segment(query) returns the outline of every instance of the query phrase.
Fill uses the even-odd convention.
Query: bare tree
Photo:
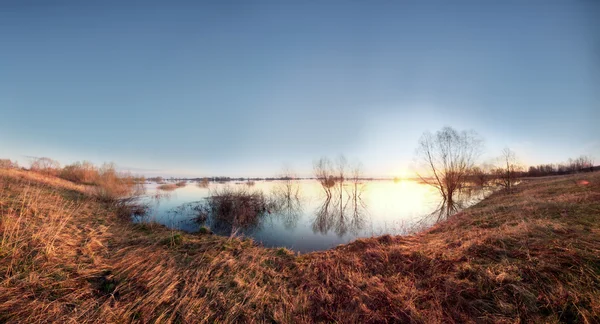
[[[362,162],[356,161],[350,165],[349,170],[349,175],[348,179],[352,185],[351,192],[350,194],[354,201],[360,198],[359,195],[363,190],[361,182],[364,174]]]
[[[343,199],[343,187],[346,176],[346,171],[348,164],[346,157],[343,155],[339,155],[336,161],[336,179],[339,185],[338,189],[339,191],[339,195],[340,207]]]
[[[284,197],[288,200],[298,200],[300,193],[300,186],[297,180],[297,176],[293,170],[289,166],[284,166],[280,175],[279,174],[280,181],[274,188],[274,192],[277,196]]]
[[[445,216],[448,216],[454,209],[453,198],[455,193],[461,186],[466,179],[476,160],[481,153],[482,145],[482,141],[476,133],[472,131],[457,131],[450,127],[445,127],[434,134],[427,132],[422,135],[416,152],[418,162],[420,162],[421,169],[417,174],[423,182],[428,184],[436,188],[443,198],[446,208]]]
[[[331,162],[327,157],[323,157],[318,160],[314,162],[313,168],[314,170],[314,174],[316,178],[321,184],[324,190],[327,195],[327,197],[331,198],[331,188],[336,183],[333,176],[334,170]]]
[[[509,192],[511,192],[515,182],[517,179],[518,172],[522,171],[522,166],[520,165],[516,156],[515,152],[508,148],[504,148],[501,155],[499,159],[502,166],[496,169],[496,174],[501,185]]]
[[[40,172],[40,173],[56,175],[60,168],[60,164],[58,161],[45,157],[38,158],[34,158],[29,168],[33,171]]]
[[[592,158],[584,155],[581,155],[581,156],[573,160],[574,159],[569,159],[569,166],[570,172],[581,172],[589,170],[592,171],[593,169],[593,163]]]

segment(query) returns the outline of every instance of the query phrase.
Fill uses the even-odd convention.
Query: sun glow
[[[394,177],[395,178],[399,180],[407,179],[411,177],[412,173],[412,172],[404,168],[397,168],[399,169],[395,169],[393,173],[392,173]]]

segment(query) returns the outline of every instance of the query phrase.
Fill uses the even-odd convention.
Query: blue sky
[[[409,170],[419,136],[426,130],[434,131],[444,126],[475,130],[485,139],[486,149],[483,160],[495,157],[506,146],[513,148],[524,163],[560,162],[586,153],[600,160],[600,1],[538,1],[437,1],[240,1],[184,2],[0,1],[0,155],[26,163],[29,156],[50,156],[64,163],[87,159],[97,163],[110,161],[139,173],[173,175],[270,176],[287,164],[301,174],[310,175],[313,160],[325,155],[334,157],[341,153],[363,162],[369,175],[394,175]]]

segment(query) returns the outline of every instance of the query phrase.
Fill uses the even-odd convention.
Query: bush
[[[229,187],[224,188],[214,192],[208,199],[208,206],[210,211],[217,221],[224,222],[237,228],[238,227],[246,228],[257,224],[260,217],[271,209],[273,204],[267,199],[261,191],[251,191],[244,188],[237,187],[233,188]]]
[[[197,183],[198,187],[203,188],[208,188],[209,186],[209,182],[208,178],[204,178]]]
[[[87,184],[92,184],[98,181],[99,177],[99,173],[98,168],[94,166],[91,162],[85,161],[81,162],[76,162],[70,165],[65,166],[61,171],[59,176],[62,178],[73,182]]]
[[[166,184],[162,184],[158,186],[157,185],[157,189],[167,191],[171,191],[176,189],[179,188],[176,184],[170,183]]]
[[[106,201],[114,201],[119,199],[130,198],[134,197],[143,193],[143,184],[146,179],[135,177],[128,173],[118,172],[113,163],[105,163],[99,168],[87,161],[73,163],[66,166],[62,169],[54,172],[41,172],[46,174],[53,173],[64,179],[77,183],[90,185],[94,186],[94,195],[101,200]],[[58,162],[53,164],[47,161],[41,161],[38,158],[35,170],[47,170],[52,169],[56,166]]]
[[[130,174],[126,173],[120,173],[116,171],[116,166],[112,163],[106,163],[98,170],[98,178],[96,181],[97,189],[96,196],[100,199],[106,201],[116,200],[122,198],[127,198],[139,195],[143,193],[143,182],[141,182]]]

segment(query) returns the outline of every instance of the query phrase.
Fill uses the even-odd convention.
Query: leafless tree
[[[568,163],[570,171],[571,172],[581,172],[589,170],[592,171],[593,169],[593,162],[591,158],[587,156],[583,155],[581,155],[581,156],[575,159],[569,159],[569,163]]]
[[[353,187],[353,193],[352,195],[354,200],[357,200],[358,196],[358,194],[362,191],[359,188],[360,182],[363,176],[363,167],[362,163],[358,162],[354,162],[350,168],[350,179],[352,183]]]
[[[327,157],[323,157],[318,160],[314,162],[313,168],[315,177],[321,184],[325,192],[330,199],[331,197],[331,189],[335,183],[334,177],[333,175],[334,171],[332,163]]]
[[[336,179],[338,183],[338,191],[340,207],[340,211],[342,210],[343,192],[344,181],[345,181],[348,163],[346,157],[343,155],[339,155],[336,161],[335,170],[336,168]]]
[[[453,210],[454,203],[453,197],[466,179],[476,160],[481,153],[482,145],[482,141],[478,135],[472,131],[457,131],[450,127],[445,127],[434,134],[427,132],[422,135],[416,152],[417,158],[421,168],[417,173],[422,181],[434,187],[438,190],[442,197],[446,207],[445,215],[448,216]]]
[[[289,166],[284,166],[280,175],[279,174],[280,182],[275,186],[274,190],[277,195],[284,197],[287,199],[299,199],[300,191],[300,186],[297,180],[297,176],[293,170]]]
[[[509,192],[511,192],[519,172],[523,169],[516,156],[515,152],[508,148],[504,148],[500,157],[500,167],[496,169],[496,174],[498,178],[500,185],[504,187]]]
[[[58,161],[45,157],[41,157],[39,158],[34,158],[30,166],[30,170],[38,172],[48,174],[56,175],[60,168],[60,164]]]

